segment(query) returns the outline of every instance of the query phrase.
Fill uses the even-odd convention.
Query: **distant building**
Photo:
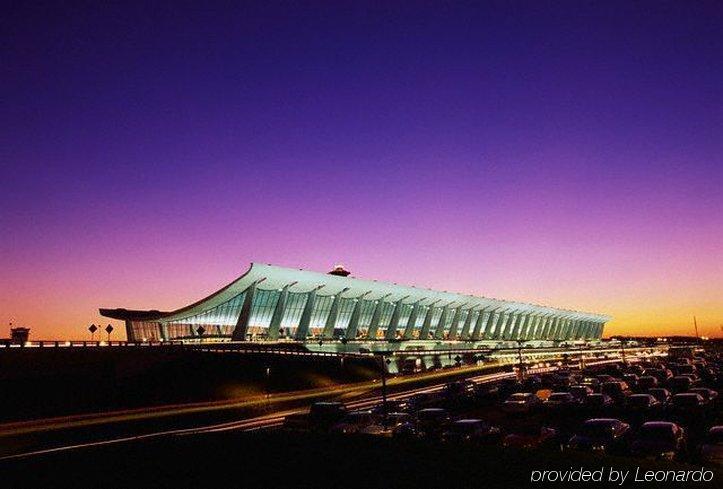
[[[188,306],[169,312],[155,310],[99,309],[103,316],[125,321],[128,341],[199,340],[199,326],[203,327],[203,338],[225,341],[277,341],[281,339],[310,343],[337,340],[343,344],[381,342],[394,343],[397,348],[404,348],[400,343],[415,345],[465,342],[470,347],[487,342],[540,340],[544,341],[591,340],[600,338],[609,316],[504,300],[431,290],[348,277],[348,273],[341,265],[327,274],[254,263],[246,273],[230,284],[208,297]]]
[[[23,344],[27,342],[29,338],[30,329],[25,327],[12,327],[10,330],[10,342],[17,344]]]

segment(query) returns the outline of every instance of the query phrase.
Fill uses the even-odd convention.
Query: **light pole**
[[[385,424],[386,424],[388,420],[387,397],[387,392],[386,377],[387,373],[386,368],[392,361],[386,358],[386,356],[391,353],[387,351],[378,351],[373,354],[380,356],[381,360],[382,391],[382,406],[383,416]]]
[[[518,367],[520,379],[520,381],[524,381],[524,376],[523,358],[521,353],[522,347],[522,341],[520,340],[516,340],[518,347],[517,346],[518,354]]]

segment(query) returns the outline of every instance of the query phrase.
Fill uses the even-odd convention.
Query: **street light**
[[[391,360],[385,357],[393,352],[387,351],[375,351],[373,353],[381,358],[382,391],[382,406],[384,421],[386,425],[388,420],[387,397],[387,388],[386,383],[387,367],[391,362]]]
[[[516,340],[518,353],[518,368],[520,379],[520,381],[524,381],[524,375],[523,358],[521,353],[522,347],[522,341],[520,340]]]

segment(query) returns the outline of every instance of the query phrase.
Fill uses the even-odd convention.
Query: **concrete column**
[[[272,340],[278,339],[282,321],[285,311],[288,298],[288,293],[289,287],[293,285],[293,283],[287,285],[282,288],[270,322],[267,334],[267,339]]]
[[[567,318],[566,322],[566,326],[563,332],[564,338],[564,339],[568,340],[571,339],[572,335],[572,330],[574,326],[574,322],[572,318]]]
[[[237,341],[245,341],[248,329],[252,306],[257,284],[261,282],[260,280],[253,283],[246,289],[243,302],[236,325],[232,334],[232,340]]]
[[[533,331],[535,323],[540,318],[533,314],[528,314],[528,315],[520,331],[518,339],[525,341],[531,340],[532,338],[531,332]]]
[[[434,309],[433,305],[440,301],[437,300],[427,306],[424,323],[420,332],[419,339],[427,340],[429,336],[429,332],[431,328],[431,322]]]
[[[295,338],[298,341],[304,341],[307,339],[311,316],[315,306],[316,292],[321,286],[309,291],[307,300],[296,331]]]
[[[534,320],[530,326],[528,333],[527,331],[527,336],[532,340],[536,339],[538,331],[542,324],[543,316],[541,315],[534,316]]]
[[[362,303],[363,298],[372,291],[368,291],[363,294],[357,298],[351,315],[349,323],[347,327],[345,336],[347,340],[352,340],[356,339],[358,329],[358,325]]]
[[[492,338],[493,329],[498,316],[498,308],[491,308],[480,312],[475,328],[477,335],[474,339],[481,339],[488,340]],[[485,317],[482,313],[487,313]]]
[[[505,324],[504,329],[502,333],[501,339],[506,340],[510,339],[510,335],[513,327],[513,325],[516,321],[519,315],[516,311],[512,311],[509,315]]]
[[[510,339],[516,340],[520,338],[520,334],[525,326],[526,322],[529,317],[529,314],[525,314],[521,313],[517,318],[515,322],[512,330],[510,334]]]
[[[463,308],[467,304],[463,304],[456,308],[455,314],[454,314],[450,328],[449,337],[448,335],[449,340],[453,340],[457,339],[457,335],[458,325]]]
[[[559,316],[553,315],[549,323],[546,327],[545,336],[544,340],[553,340],[559,320]]]
[[[420,304],[421,301],[417,301],[413,306],[412,310],[407,322],[403,336],[403,339],[406,340],[412,339],[413,335],[414,327],[416,323],[419,313],[421,307]]]
[[[496,320],[494,324],[494,331],[491,332],[491,339],[498,340],[502,338],[502,333],[504,329],[508,316],[511,316],[511,311],[504,310],[500,310],[497,315]]]
[[[460,333],[460,340],[468,340],[470,337],[470,332],[472,320],[475,312],[474,307],[471,307],[468,311],[463,327]]]
[[[441,315],[435,328],[434,337],[436,339],[441,339],[443,338],[446,319],[447,315],[449,312],[449,304],[443,307]]]
[[[542,340],[546,340],[549,333],[550,326],[554,319],[554,315],[551,314],[543,318],[543,322],[538,333],[538,339]]]
[[[567,325],[567,321],[568,321],[566,317],[561,317],[561,318],[557,326],[555,333],[555,339],[560,340],[564,340],[565,338],[565,332]]]
[[[567,318],[562,316],[557,326],[555,333],[555,339],[560,340],[564,340],[565,338],[565,334],[567,323]]]
[[[483,328],[486,321],[489,325],[489,316],[494,314],[494,309],[484,308],[479,310],[475,323],[473,330],[470,336],[470,340],[477,341],[481,339],[483,334]]]
[[[332,339],[334,330],[338,316],[340,306],[343,294],[350,289],[349,288],[345,288],[337,294],[334,297],[330,311],[326,321],[322,336],[323,339]]]
[[[390,294],[387,294],[376,301],[376,305],[374,309],[369,327],[367,333],[367,339],[376,339],[379,324],[381,313],[385,304],[384,300],[389,297]]]
[[[385,339],[390,340],[394,340],[396,337],[396,331],[398,326],[401,310],[403,306],[403,302],[408,296],[397,301],[394,308],[389,324],[385,333]]]

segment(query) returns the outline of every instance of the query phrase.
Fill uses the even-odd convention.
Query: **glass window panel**
[[[339,310],[335,327],[337,329],[346,329],[349,323],[354,307],[356,303],[356,299],[350,298],[345,298],[340,301]]]
[[[380,329],[388,327],[395,307],[395,303],[384,302],[380,305],[381,309],[379,317],[379,322],[378,324]]]
[[[402,304],[400,309],[398,327],[405,328],[410,317],[413,309],[413,304]]]
[[[358,331],[363,328],[367,328],[370,324],[374,309],[376,306],[377,301],[363,300],[362,301],[359,318],[358,327]]]
[[[298,327],[299,321],[303,312],[304,307],[307,301],[308,295],[307,293],[288,293],[287,302],[281,323],[281,327],[286,328],[294,328]]]
[[[254,295],[249,322],[249,328],[268,328],[269,325],[280,296],[280,292],[277,290],[267,290],[257,289]]]
[[[314,308],[311,315],[310,324],[310,328],[324,328],[334,300],[334,296],[318,296],[317,294],[314,304]]]

